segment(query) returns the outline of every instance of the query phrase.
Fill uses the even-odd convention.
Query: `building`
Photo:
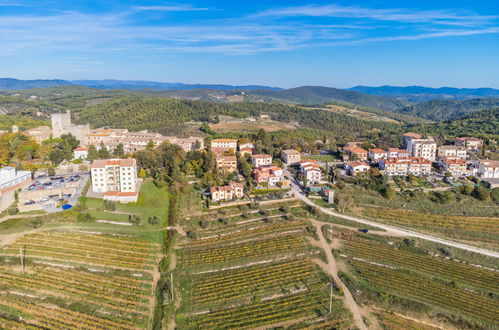
[[[238,198],[242,198],[244,195],[244,191],[242,183],[230,182],[228,185],[211,187],[210,190],[211,199],[216,202],[221,201],[225,201],[232,200]]]
[[[37,143],[41,143],[43,141],[50,139],[52,132],[51,128],[47,126],[38,126],[40,127],[33,128],[26,131],[24,133],[34,139]]]
[[[467,164],[465,160],[460,158],[454,157],[444,157],[439,160],[439,165],[443,168],[445,172],[449,172],[452,176],[465,176],[469,174],[469,172],[467,169]]]
[[[234,139],[215,139],[211,141],[211,151],[216,153],[231,152],[235,152],[237,149],[237,143],[238,141]]]
[[[86,160],[88,157],[88,148],[86,147],[78,147],[73,151],[73,155],[74,159],[79,159]]]
[[[54,138],[59,138],[63,135],[67,134],[71,134],[78,140],[83,143],[86,135],[90,134],[90,125],[75,125],[71,123],[71,119],[70,110],[65,113],[56,113],[51,115],[52,130],[52,134]]]
[[[433,138],[429,138],[425,139],[421,138],[421,135],[414,133],[404,133],[404,138],[406,145],[406,150],[410,152],[412,157],[418,158],[422,158],[426,159],[430,161],[434,161],[436,157],[437,145]]]
[[[344,148],[351,147],[358,147],[360,148],[364,143],[365,142],[354,141],[350,141],[352,142],[347,142],[344,146]]]
[[[322,174],[319,166],[316,161],[312,160],[302,160],[300,163],[300,171],[304,176],[305,179],[306,177],[307,182],[313,184],[320,183],[322,179]]]
[[[368,150],[368,158],[372,161],[376,162],[382,159],[387,158],[388,153],[385,150],[377,148],[373,148]]]
[[[352,176],[356,176],[363,173],[367,173],[370,169],[370,167],[368,163],[357,161],[354,161],[346,163],[345,168],[348,174]]]
[[[482,178],[487,179],[495,179],[499,178],[499,161],[495,160],[480,160],[478,166],[478,168],[477,175]]]
[[[394,148],[388,148],[387,157],[388,158],[405,158],[410,157],[410,152],[404,149]]]
[[[368,157],[368,152],[365,150],[359,147],[345,147],[343,148],[345,161],[346,160],[354,160],[367,161]]]
[[[464,147],[452,145],[442,145],[444,146],[439,146],[437,149],[437,155],[439,159],[450,157],[465,159],[467,158],[467,149]]]
[[[94,193],[104,193],[104,199],[116,200],[128,202],[137,200],[138,194],[137,168],[135,159],[130,158],[128,159],[102,159],[96,160],[92,163],[91,167],[92,189]]]
[[[173,137],[166,137],[166,138],[170,143],[179,145],[185,152],[200,150],[204,149],[204,139],[200,137],[194,137],[190,136],[192,137],[181,138]]]
[[[407,158],[392,158],[384,160],[381,160],[379,164],[380,170],[383,170],[385,174],[390,176],[397,175],[407,175],[411,174],[416,175],[425,175],[431,173],[431,161],[423,158],[409,157]]]
[[[267,165],[271,165],[272,163],[272,156],[265,154],[256,154],[251,157],[251,162],[254,167],[257,167]]]
[[[15,187],[20,187],[30,183],[31,179],[31,171],[20,171],[16,170],[16,168],[8,166],[9,167],[4,167],[0,169],[0,191],[10,188]]]
[[[468,150],[479,151],[483,144],[483,140],[473,137],[459,137],[455,139],[455,145],[460,147],[464,147]]]
[[[281,153],[281,158],[287,166],[288,165],[294,165],[300,163],[301,159],[301,157],[300,153],[296,150],[292,149],[287,149],[289,150],[283,150]]]
[[[257,184],[267,183],[269,187],[275,186],[279,183],[283,183],[284,176],[283,169],[277,166],[273,165],[263,165],[253,170],[253,178]]]
[[[216,161],[218,169],[226,173],[231,173],[237,171],[237,160],[236,156],[227,156],[219,155],[216,157]]]

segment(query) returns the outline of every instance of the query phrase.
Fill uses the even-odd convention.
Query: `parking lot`
[[[32,184],[20,192],[18,206],[20,211],[24,212],[36,210],[44,210],[48,212],[56,212],[62,210],[61,207],[64,204],[74,205],[79,197],[88,179],[88,174],[84,173],[77,173],[75,174],[51,176],[40,176],[36,178]]]

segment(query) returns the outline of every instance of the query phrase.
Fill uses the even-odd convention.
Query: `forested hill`
[[[396,99],[372,95],[365,94],[353,91],[326,87],[312,86],[301,87],[283,90],[261,90],[249,92],[249,96],[258,97],[266,101],[273,101],[286,103],[305,104],[314,105],[327,103],[333,101],[342,101],[357,105],[388,111],[395,111],[408,104]]]
[[[445,137],[474,136],[499,140],[499,107],[474,112],[455,120],[445,122],[421,125],[416,126],[411,128],[411,130],[426,134]]]
[[[108,100],[95,106],[85,108],[79,115],[79,122],[88,123],[95,127],[107,126],[128,128],[133,130],[150,129],[158,129],[192,121],[216,122],[219,115],[224,115],[242,118],[267,114],[274,120],[285,122],[297,122],[303,127],[329,131],[336,136],[362,134],[372,130],[387,131],[396,129],[401,126],[390,123],[362,120],[348,115],[317,110],[304,110],[298,107],[281,104],[257,103],[234,103],[230,104],[176,99],[127,96],[123,96]]]
[[[499,98],[487,98],[483,99],[475,99],[463,101],[449,100],[435,100],[409,106],[403,108],[396,112],[404,114],[437,121],[444,121],[458,118],[462,116],[479,110],[496,107],[499,107]]]

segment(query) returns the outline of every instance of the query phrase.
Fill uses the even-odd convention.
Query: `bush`
[[[9,208],[7,212],[9,216],[10,215],[14,215],[17,214],[19,210],[15,207],[10,207],[12,208]]]
[[[488,189],[487,189],[483,187],[475,187],[473,192],[473,196],[478,199],[482,201],[488,201],[491,199],[491,195]]]

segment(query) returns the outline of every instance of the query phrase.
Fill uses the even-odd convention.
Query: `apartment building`
[[[443,169],[445,172],[449,172],[452,176],[460,177],[458,176],[465,176],[469,174],[469,172],[467,169],[467,164],[465,160],[460,158],[454,157],[444,157],[439,160],[439,164]]]
[[[0,192],[14,187],[16,188],[21,188],[31,182],[31,171],[20,171],[13,167],[8,166],[0,169]]]
[[[242,184],[234,182],[230,182],[228,185],[211,187],[210,192],[211,199],[216,202],[221,201],[229,201],[238,198],[242,198],[244,195],[244,188]]]
[[[468,150],[479,151],[483,144],[483,140],[473,137],[459,137],[455,139],[455,145],[457,146],[466,148]]]
[[[390,176],[397,175],[406,175],[410,174],[417,175],[423,175],[431,173],[431,161],[423,158],[411,157],[406,158],[397,158],[387,159],[381,160],[379,164],[380,170],[384,171],[384,173]]]
[[[266,182],[270,188],[271,187],[275,186],[279,183],[282,183],[284,176],[283,169],[277,166],[273,165],[263,165],[253,170],[253,178],[257,184],[260,184]]]
[[[251,157],[251,162],[254,167],[257,167],[267,165],[271,165],[272,163],[272,156],[265,154],[256,154]]]
[[[211,141],[211,151],[215,153],[231,152],[235,152],[237,149],[237,145],[238,141],[234,139],[215,139]]]
[[[370,169],[370,167],[368,163],[357,161],[353,161],[345,164],[345,171],[346,169],[348,175],[355,176],[365,173],[367,173]]]
[[[301,157],[300,153],[296,150],[292,149],[287,149],[289,150],[283,150],[281,153],[281,158],[286,165],[294,165],[300,163],[301,159]]]
[[[466,147],[459,146],[453,145],[442,145],[444,146],[439,146],[437,149],[437,155],[439,159],[450,157],[465,159],[467,158],[467,151]]]
[[[382,149],[377,148],[373,148],[368,150],[368,157],[370,160],[375,162],[388,157],[388,152]]]
[[[104,193],[104,199],[116,200],[125,202],[136,201],[138,196],[138,193],[136,159],[104,159],[94,160],[91,166],[92,189],[94,193]]]
[[[216,160],[217,166],[220,171],[227,173],[231,173],[235,171],[237,171],[237,160],[236,156],[229,156],[217,155]]]
[[[499,177],[499,161],[495,160],[480,160],[478,165],[478,169],[477,173],[479,177],[486,179],[498,179]]]
[[[436,157],[437,145],[433,138],[426,138],[428,139],[418,138],[421,135],[412,133],[407,133],[403,136],[406,143],[406,150],[410,152],[412,157],[419,158],[423,158],[430,161],[434,161]],[[406,134],[411,134],[407,136]]]
[[[300,163],[300,171],[304,176],[307,180],[307,182],[313,184],[320,183],[322,179],[322,174],[319,166],[316,161],[312,160],[302,160]]]

